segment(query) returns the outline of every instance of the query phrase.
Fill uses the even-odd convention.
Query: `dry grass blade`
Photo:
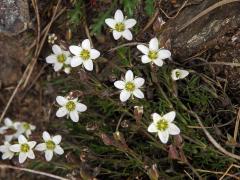
[[[232,167],[240,168],[240,166],[233,164],[231,164],[227,170],[219,180],[223,180],[223,179],[228,173]],[[238,177],[238,179],[239,179],[239,178]]]
[[[39,171],[29,169],[25,168],[21,168],[13,166],[8,165],[0,164],[0,168],[3,169],[11,169],[23,171],[28,172],[35,174],[41,175],[51,178],[59,180],[69,180],[69,179],[58,176],[51,174]]]

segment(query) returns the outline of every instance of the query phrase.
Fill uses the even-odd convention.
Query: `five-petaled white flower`
[[[0,147],[0,152],[4,153],[2,154],[2,158],[3,160],[8,159],[12,159],[14,155],[14,152],[13,152],[8,148],[12,145],[7,141],[5,141],[3,146],[2,144]]]
[[[27,158],[34,159],[35,159],[35,156],[33,150],[32,150],[36,144],[36,142],[34,141],[28,141],[25,137],[24,135],[20,135],[18,138],[18,144],[15,144],[10,146],[10,150],[13,152],[19,153],[19,163],[24,163]]]
[[[45,158],[48,162],[49,161],[52,159],[54,153],[59,154],[57,155],[61,155],[65,152],[64,151],[59,144],[60,144],[62,138],[61,135],[56,135],[51,137],[49,133],[45,131],[44,131],[42,136],[44,141],[44,143],[39,144],[34,148],[38,151],[44,151],[45,153]]]
[[[77,122],[79,121],[79,113],[83,112],[87,110],[87,106],[81,103],[79,103],[77,98],[70,100],[62,96],[57,96],[56,99],[57,103],[61,106],[56,113],[57,118],[58,117],[62,117],[66,115],[68,116],[69,114],[72,121]]]
[[[121,10],[118,10],[115,12],[114,19],[110,18],[105,19],[105,23],[111,28],[113,32],[113,36],[115,40],[117,40],[121,37],[123,37],[128,40],[132,40],[133,37],[131,31],[129,29],[133,27],[136,23],[136,20],[134,19],[125,19],[123,14]]]
[[[0,134],[2,134],[7,133],[5,132],[9,129],[13,129],[16,130],[19,124],[19,122],[14,122],[9,118],[5,118],[4,121],[4,127],[3,125],[0,129]]]
[[[81,45],[81,46],[82,47],[73,45],[69,47],[71,53],[74,54],[74,55],[71,60],[71,65],[72,67],[76,67],[82,64],[88,71],[92,71],[93,69],[93,62],[92,60],[96,59],[100,56],[100,52],[98,50],[94,49],[91,48],[91,45],[89,39],[84,39]]]
[[[180,133],[180,129],[173,123],[172,123],[175,118],[176,114],[176,112],[175,111],[171,111],[163,116],[161,116],[158,114],[157,113],[153,113],[152,116],[153,122],[149,125],[148,130],[148,132],[155,133],[157,133],[160,139],[164,144],[167,143],[168,139],[169,139],[169,135],[176,135]]]
[[[18,137],[21,133],[17,132],[17,130],[18,130],[21,123],[19,122],[13,122],[10,118],[6,118],[5,117],[4,122],[5,125],[0,128],[0,134],[5,134],[5,141],[11,141],[13,139],[17,139]],[[13,133],[12,134],[8,134],[8,130],[12,130],[9,132],[13,131]]]
[[[189,72],[187,70],[175,69],[173,71],[172,69],[171,75],[172,79],[176,81],[176,80],[183,79],[189,75]]]
[[[149,43],[149,47],[147,47],[144,45],[138,45],[137,48],[138,49],[144,54],[141,58],[143,64],[144,63],[150,63],[150,61],[153,65],[153,63],[160,67],[163,65],[163,60],[171,57],[171,52],[169,50],[163,49],[159,49],[159,45],[158,40],[157,38],[152,38]]]
[[[52,48],[52,50],[54,54],[52,54],[47,57],[46,58],[46,62],[53,65],[54,69],[56,72],[61,70],[63,67],[66,74],[67,72],[67,75],[70,71],[70,66],[69,68],[71,60],[70,53],[69,51],[65,51],[61,49],[61,47],[57,45],[53,45]]]
[[[21,122],[17,129],[17,134],[25,134],[28,139],[29,137],[32,133],[32,130],[33,132],[36,128],[36,126],[26,122]]]
[[[142,78],[138,77],[134,78],[133,72],[130,70],[128,70],[125,75],[125,79],[124,81],[120,80],[114,82],[114,86],[117,88],[122,90],[120,94],[120,100],[123,102],[127,101],[131,95],[133,95],[140,99],[144,98],[144,94],[142,92],[139,88],[144,85],[145,80]]]

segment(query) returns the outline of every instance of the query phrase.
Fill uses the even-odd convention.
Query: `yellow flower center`
[[[135,90],[135,84],[132,82],[128,82],[125,84],[125,88],[126,90],[131,92]]]
[[[60,63],[64,63],[66,60],[66,56],[63,54],[61,54],[57,56],[57,61]]]
[[[30,129],[30,124],[28,123],[23,123],[24,130],[25,129],[27,129],[25,130]]]
[[[177,72],[175,73],[177,78],[179,78],[181,74],[179,71],[175,71]]]
[[[80,54],[80,57],[84,60],[88,60],[90,57],[90,52],[87,50],[83,49]]]
[[[66,105],[66,109],[69,111],[71,111],[75,110],[76,106],[74,102],[73,101],[69,101]]]
[[[121,22],[119,24],[118,22],[115,26],[115,30],[119,32],[123,32],[125,29],[125,24]]]
[[[56,145],[55,144],[53,141],[50,140],[46,142],[46,145],[47,149],[52,150],[54,150]]]
[[[27,153],[25,152],[28,152],[30,149],[29,145],[25,143],[26,144],[21,144],[21,148],[20,146],[21,152]]]
[[[156,51],[149,51],[148,56],[151,60],[154,60],[158,58],[158,52]]]
[[[157,122],[157,129],[160,131],[164,131],[168,128],[169,124],[168,126],[168,121],[164,119],[161,119],[161,120]]]

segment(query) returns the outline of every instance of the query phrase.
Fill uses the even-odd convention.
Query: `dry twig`
[[[42,175],[47,177],[52,178],[59,180],[69,180],[69,179],[58,176],[52,174],[39,171],[35,170],[33,170],[25,168],[21,168],[9,165],[1,164],[0,165],[0,169],[11,169],[23,171],[28,172],[35,174]]]

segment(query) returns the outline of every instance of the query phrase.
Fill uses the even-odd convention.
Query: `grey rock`
[[[27,29],[27,25],[29,21],[29,9],[28,5],[27,0],[0,0],[0,33],[3,33],[9,35],[16,35],[22,32]]]

